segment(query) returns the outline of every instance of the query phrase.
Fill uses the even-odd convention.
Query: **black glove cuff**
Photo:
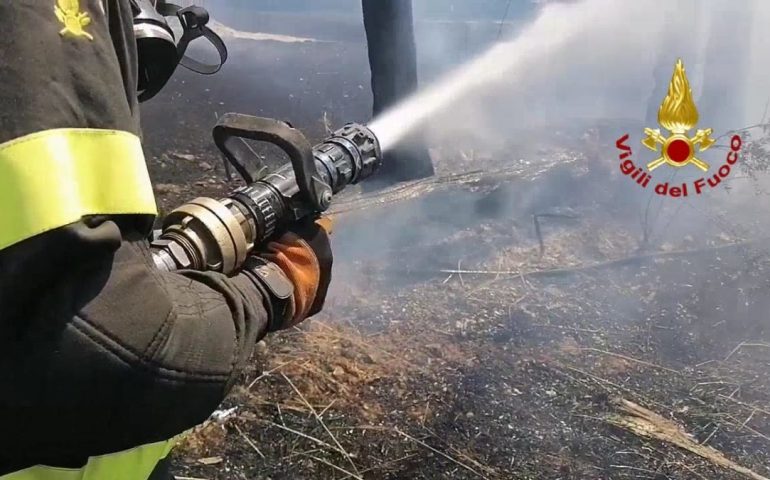
[[[268,332],[274,332],[279,330],[291,320],[293,301],[294,285],[276,264],[256,256],[251,256],[246,259],[242,271],[253,283],[265,299],[265,306],[268,311],[269,322],[268,327]]]

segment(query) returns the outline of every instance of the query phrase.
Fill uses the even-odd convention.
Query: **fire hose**
[[[246,184],[223,199],[198,198],[174,210],[164,218],[162,228],[151,244],[153,260],[158,268],[165,271],[184,269],[221,272],[228,275],[238,271],[251,251],[279,235],[293,224],[309,217],[318,217],[330,207],[333,197],[348,186],[361,182],[376,173],[382,163],[382,154],[378,139],[368,127],[358,124],[348,124],[314,147],[300,131],[281,121],[239,114],[226,114],[219,120],[213,132],[216,145],[223,153],[228,174],[233,167]],[[272,171],[246,141],[263,142],[278,146],[291,161]]]

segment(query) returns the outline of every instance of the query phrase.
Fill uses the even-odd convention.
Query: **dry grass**
[[[209,457],[217,454],[221,451],[227,440],[227,432],[224,426],[220,424],[212,422],[208,422],[194,429],[189,435],[185,436],[177,447],[177,451],[186,457],[195,459]]]
[[[696,273],[691,265],[730,254],[732,250],[680,256],[676,252],[692,248],[687,239],[664,251],[666,261],[651,256],[626,269],[622,260],[638,257],[638,240],[626,222],[605,224],[587,215],[569,224],[544,223],[544,256],[524,223],[508,230],[483,226],[436,241],[471,243],[478,237],[508,235],[489,253],[474,259],[448,258],[462,273],[446,273],[412,288],[408,282],[396,292],[377,290],[391,263],[368,262],[359,265],[363,280],[346,282],[344,299],[332,299],[326,309],[337,316],[332,320],[323,315],[297,329],[269,338],[248,375],[229,401],[240,408],[229,426],[203,430],[187,442],[188,474],[208,473],[196,460],[221,456],[243,478],[384,478],[502,478],[739,478],[748,472],[708,454],[717,452],[761,473],[768,424],[763,408],[767,387],[756,380],[757,366],[768,352],[765,336],[733,338],[716,329],[725,319],[700,309],[703,298],[716,298],[733,283],[731,270],[709,283]],[[637,418],[606,400],[620,395],[660,413]],[[556,269],[567,273],[557,278],[525,274]],[[383,331],[366,334],[352,324]],[[676,429],[662,421],[676,419]]]
[[[445,451],[428,444],[422,439],[387,425],[388,409],[394,404],[403,406],[408,401],[415,375],[433,379],[437,365],[462,365],[468,363],[468,354],[459,347],[447,342],[444,335],[421,327],[419,334],[415,334],[415,325],[403,325],[375,335],[366,335],[351,327],[315,321],[274,339],[262,359],[263,370],[244,386],[235,388],[231,401],[240,406],[238,414],[232,417],[223,425],[211,422],[197,429],[185,439],[178,451],[189,462],[225,454],[228,437],[240,436],[261,458],[265,459],[257,443],[244,432],[254,426],[264,431],[277,431],[297,443],[290,451],[302,451],[297,445],[303,442],[324,456],[309,456],[313,461],[344,474],[343,478],[361,478],[362,471],[357,466],[356,457],[348,452],[334,433],[341,428],[327,423],[342,415],[355,419],[355,423],[342,429],[377,432],[381,435],[399,437],[415,451],[403,457],[405,461],[420,452],[437,455],[480,478],[494,477],[496,471],[479,462],[467,447],[456,448],[447,443]],[[411,424],[418,425],[434,442],[445,443],[426,427],[433,418],[433,409],[428,400],[402,409]],[[288,453],[288,458],[304,457],[304,453]],[[388,462],[368,470],[390,468]],[[299,419],[301,425],[293,426]]]
[[[366,394],[369,386],[379,382],[389,381],[396,393],[408,376],[420,369],[421,360],[426,355],[412,337],[388,335],[365,336],[352,328],[312,321],[305,330],[297,330],[283,338],[270,357],[266,370],[277,369],[293,382],[308,402],[320,411],[331,408],[355,411],[367,420],[376,420],[382,413],[381,406]],[[307,406],[295,395],[278,399],[257,384],[249,392],[252,401],[260,402],[281,400],[283,406],[296,411],[306,410]]]

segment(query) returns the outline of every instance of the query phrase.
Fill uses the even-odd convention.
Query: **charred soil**
[[[177,454],[177,468],[190,478],[575,478],[764,478],[770,436],[770,386],[766,375],[770,354],[770,333],[767,321],[770,256],[761,243],[735,238],[716,229],[702,237],[640,249],[639,236],[628,222],[611,220],[613,212],[598,212],[587,196],[563,206],[568,214],[542,230],[544,252],[533,232],[532,215],[540,206],[551,213],[563,199],[541,199],[524,208],[509,197],[555,181],[572,190],[583,180],[578,153],[571,164],[529,166],[516,172],[481,174],[458,183],[421,183],[340,203],[336,282],[324,313],[295,331],[273,337],[259,347],[252,368],[226,403],[231,415],[200,428]],[[401,222],[404,229],[416,230],[414,212],[434,212],[413,238],[359,248]],[[683,447],[669,432],[677,432],[697,446],[708,448],[759,476],[738,472]],[[634,422],[623,402],[642,406],[669,423],[658,428],[670,434],[652,435],[649,425]],[[457,209],[468,202],[478,207],[474,216]],[[479,206],[498,204],[490,215]],[[368,225],[376,217],[382,231]]]
[[[324,312],[298,329],[271,337],[258,346],[253,363],[216,418],[196,430],[174,454],[178,479],[433,478],[544,479],[736,479],[769,477],[770,415],[770,327],[769,320],[770,256],[757,231],[732,226],[714,201],[664,207],[633,196],[612,162],[598,170],[596,151],[613,151],[574,140],[556,146],[528,131],[527,140],[495,152],[433,151],[440,177],[372,193],[351,192],[336,202],[336,278]],[[196,195],[223,195],[233,187],[204,139],[203,126],[224,110],[242,110],[233,91],[243,86],[244,72],[234,72],[232,84],[210,93],[207,106],[188,115],[189,103],[161,99],[152,114],[151,165],[164,211]],[[362,119],[369,100],[359,87],[367,81],[362,64],[353,64],[348,72],[328,71],[323,62],[353,46],[302,45],[313,50],[313,77],[291,70],[299,85],[261,87],[261,112],[303,112],[294,124],[322,135],[325,108],[331,118]],[[267,66],[288,54],[290,46],[263,47]],[[161,137],[159,124],[185,118],[172,137]],[[183,76],[186,91],[204,95],[202,84]],[[678,233],[685,225],[698,224],[697,234]],[[301,91],[303,96],[289,98],[286,89]],[[353,78],[352,83],[334,83],[337,78]],[[345,101],[353,110],[334,109]],[[305,102],[324,97],[326,105]]]

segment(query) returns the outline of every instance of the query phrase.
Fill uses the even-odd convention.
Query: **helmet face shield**
[[[140,102],[148,100],[156,95],[168,82],[179,64],[193,71],[203,74],[212,74],[217,72],[227,59],[227,50],[220,37],[206,26],[209,20],[209,13],[201,7],[182,8],[162,0],[131,0],[131,5],[134,15],[134,34],[136,39],[139,62],[139,75],[137,88]],[[220,65],[206,65],[186,57],[185,52],[189,43],[202,36],[214,45],[220,56]],[[180,21],[183,31],[182,36],[177,44],[174,33],[166,19],[175,15]]]

